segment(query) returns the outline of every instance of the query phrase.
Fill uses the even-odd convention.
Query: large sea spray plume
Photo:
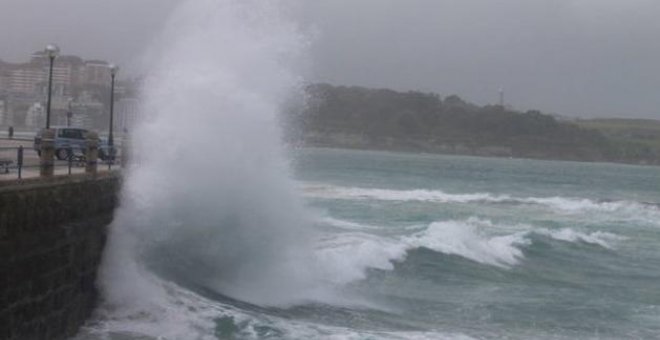
[[[161,40],[151,52],[152,62],[151,72],[143,87],[144,99],[142,122],[132,132],[135,164],[128,170],[121,198],[121,206],[112,225],[100,281],[108,305],[146,310],[159,300],[162,290],[149,279],[154,271],[178,283],[200,287],[253,303],[269,305],[289,304],[305,298],[305,293],[315,289],[310,274],[309,224],[301,201],[290,178],[288,162],[282,145],[278,114],[284,102],[301,85],[297,73],[306,45],[304,37],[282,12],[279,3],[251,0],[189,0],[182,4],[170,20]]]

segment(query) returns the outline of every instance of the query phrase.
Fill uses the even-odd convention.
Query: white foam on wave
[[[590,210],[594,211],[613,212],[623,210],[628,210],[631,208],[643,209],[645,207],[640,204],[633,202],[620,201],[608,202],[598,202],[587,199],[576,198],[554,197],[539,198],[533,197],[516,199],[523,203],[543,205],[550,206],[562,211],[571,212],[587,211]]]
[[[395,233],[402,230],[405,231],[413,231],[425,229],[428,227],[424,224],[412,224],[404,226],[388,227],[380,225],[362,223],[341,219],[326,216],[321,218],[318,221],[323,225],[327,225],[339,229],[350,231],[377,231],[381,232],[386,231],[391,233]]]
[[[491,221],[481,219],[471,218],[465,221],[453,221],[435,222],[423,228],[401,228],[406,234],[399,236],[385,236],[372,233],[374,226],[364,229],[362,224],[336,219],[329,220],[340,226],[358,227],[346,232],[327,234],[316,242],[317,248],[316,256],[326,281],[339,286],[366,278],[366,269],[394,270],[394,262],[400,262],[406,259],[409,251],[421,248],[425,248],[441,253],[460,256],[479,263],[501,267],[509,267],[517,264],[523,255],[519,247],[528,245],[530,241],[525,238],[526,232],[516,232],[511,234],[490,236],[483,232],[483,228],[497,228]],[[525,226],[514,226],[519,229]],[[329,221],[325,217],[322,221]]]
[[[320,329],[314,329],[306,326],[300,327],[289,327],[290,333],[288,338],[293,339],[316,339],[320,338],[330,340],[353,340],[374,339],[397,340],[474,340],[475,338],[459,333],[438,332],[408,331],[397,332],[391,331],[363,331],[338,327],[324,327]]]
[[[479,263],[502,267],[514,266],[523,256],[520,246],[528,245],[532,242],[525,238],[525,233],[517,233],[499,236],[487,236],[474,225],[467,222],[448,221],[450,222],[433,222],[426,230],[407,237],[402,240],[410,249],[419,248],[426,248],[450,255],[457,255]]]
[[[162,292],[142,278],[141,272],[155,270],[180,280],[206,287],[237,299],[265,305],[289,304],[312,298],[304,294],[317,288],[308,240],[312,222],[292,179],[290,165],[283,145],[279,116],[287,98],[298,91],[302,83],[297,69],[304,63],[307,40],[287,14],[285,1],[235,0],[187,0],[181,2],[167,23],[161,38],[168,44],[153,44],[154,58],[143,88],[142,119],[133,129],[132,152],[134,163],[125,176],[120,205],[111,228],[100,277],[100,285],[107,303],[117,306],[140,305],[147,312],[152,304],[156,306]],[[163,141],[167,141],[167,152],[162,152]]]
[[[628,239],[622,236],[606,232],[598,231],[590,233],[585,233],[576,231],[570,228],[564,228],[559,230],[539,229],[534,230],[533,233],[541,235],[547,236],[553,239],[572,243],[576,243],[580,242],[584,243],[597,245],[609,249],[614,249],[614,243]]]
[[[525,238],[525,233],[520,232],[507,235],[489,236],[478,228],[486,222],[480,220],[472,219],[467,221],[449,221],[433,223],[423,230],[397,237],[375,235],[367,232],[349,232],[329,234],[317,242],[317,249],[316,256],[319,263],[318,267],[323,269],[327,282],[340,286],[355,281],[366,279],[367,269],[394,270],[394,262],[401,262],[405,260],[411,250],[424,248],[449,255],[456,255],[480,263],[505,268],[516,265],[523,256],[520,246],[528,245],[530,241]]]
[[[426,201],[450,203],[467,203],[481,201],[504,201],[512,199],[508,196],[495,196],[486,193],[464,194],[451,194],[436,190],[426,190],[422,189],[410,190],[396,190],[372,188],[346,187],[318,184],[304,186],[304,192],[309,197],[332,199],[376,200],[391,201]]]
[[[158,287],[165,293],[157,306],[152,306],[148,314],[138,310],[122,310],[120,314],[115,310],[100,309],[96,311],[95,320],[83,327],[74,340],[89,340],[114,338],[139,339],[143,338],[164,339],[185,339],[216,340],[220,338],[253,339],[273,338],[290,339],[369,339],[373,338],[394,340],[413,339],[425,340],[430,339],[454,339],[469,340],[474,338],[461,334],[438,331],[394,331],[360,330],[343,327],[326,325],[257,312],[246,311],[231,305],[208,299],[177,285],[151,275],[148,279],[154,287]],[[219,326],[218,321],[225,324]]]
[[[575,213],[595,211],[612,213],[617,212],[626,213],[634,217],[641,213],[650,214],[658,217],[660,212],[657,207],[630,201],[620,201],[600,202],[589,199],[568,197],[518,197],[502,194],[480,193],[455,194],[437,190],[416,189],[412,190],[400,190],[373,188],[349,187],[338,186],[316,183],[303,184],[303,191],[307,197],[326,199],[364,200],[395,201],[405,202],[410,201],[444,203],[506,203],[531,204],[545,206],[563,213]]]
[[[96,310],[91,321],[84,326],[74,340],[103,339],[108,338],[111,334],[118,335],[122,338],[141,338],[146,337],[160,339],[187,339],[192,338],[206,340],[216,339],[213,330],[215,326],[213,319],[231,312],[231,311],[190,291],[168,282],[150,274],[145,274],[140,278],[160,293],[159,299],[151,301],[148,309],[140,308],[136,305],[110,306],[106,304]]]
[[[380,226],[366,224],[334,218],[332,217],[325,217],[320,220],[321,223],[325,224],[342,229],[347,230],[379,230],[383,228]]]
[[[491,221],[472,217],[462,221],[441,221],[432,223],[422,230],[401,229],[409,234],[396,237],[372,234],[367,230],[328,234],[317,242],[317,258],[319,265],[325,272],[326,280],[336,285],[342,285],[366,278],[367,269],[393,270],[395,262],[403,262],[412,250],[423,248],[448,255],[455,255],[479,263],[506,269],[519,264],[524,258],[524,248],[532,244],[534,235],[539,235],[563,242],[592,244],[608,249],[614,249],[617,242],[624,241],[625,237],[603,231],[587,232],[577,231],[571,228],[555,229],[539,228],[526,224],[510,225],[495,224]]]
[[[369,268],[385,270],[394,270],[392,261],[404,259],[409,249],[407,245],[394,239],[361,232],[352,232],[330,235],[318,240],[316,256],[320,267],[323,271],[326,282],[336,285],[341,285],[366,278],[366,270]]]

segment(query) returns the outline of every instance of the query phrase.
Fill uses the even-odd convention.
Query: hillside
[[[386,89],[374,89],[316,84],[307,87],[308,105],[295,120],[303,132],[301,138],[308,145],[379,149],[473,155],[585,161],[604,161],[649,164],[660,164],[660,147],[656,144],[660,139],[660,121],[656,125],[646,124],[646,129],[636,130],[636,124],[613,123],[608,120],[597,120],[574,122],[559,121],[552,116],[535,111],[519,112],[495,105],[479,106],[469,103],[454,95],[442,99],[438,94],[415,92],[398,92]],[[658,130],[650,131],[648,126],[655,126]]]
[[[613,119],[601,119],[579,120],[575,123],[585,128],[597,130],[609,137],[620,141],[633,142],[644,144],[652,148],[660,149],[660,121],[648,119],[624,119],[617,118]]]

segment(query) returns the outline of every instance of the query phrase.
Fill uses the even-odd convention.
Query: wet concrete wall
[[[117,196],[121,180],[117,173],[92,176],[82,175],[0,184],[0,339],[64,339],[76,333],[95,307],[98,294],[95,287],[95,280],[106,238],[106,228],[112,219],[112,214],[117,204]]]

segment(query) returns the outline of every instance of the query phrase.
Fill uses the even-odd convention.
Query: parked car
[[[86,141],[87,133],[90,132],[86,129],[67,127],[52,127],[55,132],[55,155],[58,160],[65,160],[78,153],[84,155],[87,147]],[[101,160],[113,159],[116,154],[116,149],[113,145],[111,149],[106,140],[99,138],[98,155]],[[41,129],[36,135],[34,141],[34,150],[40,155],[42,135]]]
[[[102,160],[114,160],[117,155],[117,147],[113,145],[112,149],[105,138],[99,138],[98,157]]]

